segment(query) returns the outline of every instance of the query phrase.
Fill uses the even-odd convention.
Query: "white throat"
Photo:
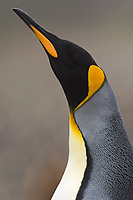
[[[84,177],[84,173],[87,165],[87,160],[85,143],[83,139],[82,135],[78,127],[72,114],[70,112],[70,122],[69,148],[69,153],[68,162],[65,171],[61,180],[52,198],[52,200],[75,200],[79,191],[82,181]]]

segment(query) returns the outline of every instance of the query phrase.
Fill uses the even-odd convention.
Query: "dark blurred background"
[[[130,140],[133,144],[133,87],[133,66],[132,62],[133,58],[133,0],[99,0],[69,0],[65,1],[57,0],[54,1],[50,0],[27,1],[23,0],[1,0],[0,5],[0,200],[49,200],[54,191],[56,186],[62,175],[67,161],[68,149],[68,108],[66,100],[61,87],[54,75],[50,67],[48,59],[43,49],[35,36],[10,8],[17,7],[23,9],[35,19],[39,23],[47,29],[60,37],[75,42],[90,52],[99,65],[103,68],[116,94]]]

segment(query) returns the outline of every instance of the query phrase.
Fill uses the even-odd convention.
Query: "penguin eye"
[[[83,58],[82,54],[84,53],[81,48],[74,44],[70,42],[68,42],[66,46],[66,55],[67,55],[69,60],[74,63],[78,65],[82,65],[83,61],[82,63],[82,56]]]
[[[75,64],[76,67],[78,68],[78,67],[82,69],[84,68],[88,69],[90,65],[91,64],[95,64],[95,62],[91,56],[87,51],[75,44],[70,42],[69,41],[66,45],[66,50],[65,54],[67,55],[67,59],[70,59],[68,60]]]

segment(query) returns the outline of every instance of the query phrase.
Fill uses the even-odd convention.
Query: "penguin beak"
[[[13,10],[27,25],[35,34],[43,46],[47,53],[49,53],[52,57],[57,58],[58,56],[57,51],[54,46],[50,40],[50,37],[51,39],[53,35],[47,31],[47,30],[42,27],[35,21],[25,12],[19,9],[15,8],[13,8]]]

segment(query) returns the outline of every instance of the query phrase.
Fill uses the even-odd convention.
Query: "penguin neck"
[[[87,144],[93,146],[95,143],[95,146],[97,141],[99,145],[99,142],[96,137],[99,136],[99,137],[106,136],[105,134],[97,135],[97,134],[106,128],[108,128],[109,127],[111,123],[110,120],[114,117],[119,117],[122,122],[120,112],[116,99],[115,95],[111,87],[107,81],[106,81],[103,86],[97,93],[92,96],[92,98],[91,98],[75,112],[75,120],[79,127],[82,132],[83,136],[85,139]]]
[[[82,195],[86,199],[92,199],[95,195],[95,199],[122,199],[116,197],[119,190],[119,195],[122,197],[124,187],[120,187],[121,183],[120,179],[124,183],[127,178],[127,173],[130,177],[130,163],[132,158],[131,154],[132,150],[124,127],[122,119],[116,99],[111,87],[108,82],[105,82],[101,89],[96,93],[83,105],[75,112],[75,118],[76,122],[81,130],[86,143],[87,154],[91,162],[91,167],[89,161],[88,163],[82,184],[83,187],[81,187],[77,197],[77,199],[82,199]],[[131,184],[128,182],[128,186]],[[130,161],[126,163],[127,160]],[[126,173],[123,171],[126,170]]]
[[[75,121],[74,115],[71,112],[69,115],[69,153],[68,162],[63,176],[52,198],[52,200],[75,200],[77,196],[79,190],[81,186],[87,164],[87,160],[86,149],[85,143],[81,132],[78,127]]]

